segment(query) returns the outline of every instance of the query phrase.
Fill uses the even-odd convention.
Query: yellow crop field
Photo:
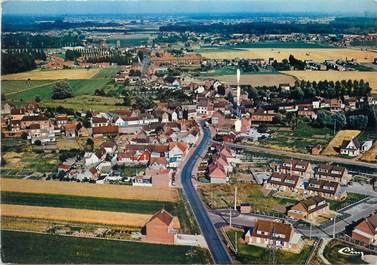
[[[36,70],[26,72],[4,75],[0,78],[3,80],[29,80],[27,79],[34,80],[57,80],[66,79],[70,80],[83,79],[90,79],[99,72],[99,69],[67,69],[63,70],[52,70],[48,71]]]
[[[339,149],[342,144],[344,140],[350,140],[360,134],[361,131],[357,130],[343,130],[339,131],[322,152],[323,155],[334,156],[338,154],[339,153]]]
[[[120,225],[132,227],[142,227],[151,217],[151,215],[145,214],[126,213],[118,212],[98,211],[94,210],[78,209],[65,208],[32,206],[20,205],[15,205],[1,204],[1,215],[6,216],[26,218],[33,218],[49,220],[90,223],[114,225]]]
[[[178,201],[178,193],[176,189],[166,188],[142,187],[137,187],[122,185],[99,184],[79,183],[52,181],[25,180],[19,179],[13,179],[1,178],[1,185],[0,190],[2,191],[47,194],[69,195],[108,198],[112,198],[136,200],[174,201],[172,202]]]
[[[295,58],[302,60],[308,60],[310,59],[318,62],[322,62],[325,60],[348,59],[355,59],[359,62],[372,62],[377,57],[377,53],[372,51],[364,51],[359,49],[335,48],[247,48],[247,49],[220,51],[206,51],[201,53],[202,56],[209,59],[232,59],[237,58],[254,59],[258,58],[267,60],[271,57],[279,61],[286,59],[291,55],[295,56]]]
[[[281,84],[287,84],[294,85],[295,81],[294,77],[282,74],[252,74],[250,75],[242,75],[240,79],[240,84],[243,85],[251,85],[255,87],[262,86],[278,86]],[[223,75],[219,76],[214,76],[213,78],[222,82],[233,85],[236,85],[236,76],[234,75]]]
[[[359,80],[363,79],[365,82],[369,82],[371,88],[373,93],[377,93],[377,72],[370,72],[348,71],[344,72],[334,71],[285,71],[281,73],[284,73],[293,76],[301,80],[314,81],[319,81],[324,80],[333,81],[350,80],[348,79],[355,80]]]
[[[368,162],[377,162],[377,141],[375,141],[371,149],[364,153],[360,159],[360,160]]]

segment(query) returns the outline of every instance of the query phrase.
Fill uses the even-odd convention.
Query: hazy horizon
[[[86,14],[90,15],[101,14],[192,14],[241,13],[309,13],[343,15],[363,15],[367,12],[377,13],[377,0],[269,0],[219,0],[221,1],[209,0],[204,1],[192,0],[183,2],[175,0],[151,0],[101,1],[94,0],[78,1],[47,1],[23,1],[14,0],[2,2],[2,9],[3,15],[73,15]]]

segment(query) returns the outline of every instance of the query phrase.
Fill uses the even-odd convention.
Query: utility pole
[[[235,188],[235,193],[234,197],[235,195],[234,200],[234,209],[236,212],[237,208],[237,185]]]
[[[333,239],[335,239],[335,234],[336,228],[335,230],[336,220],[336,214],[333,219],[334,220],[333,227]]]
[[[312,224],[310,221],[310,226],[309,237],[311,241],[312,229]]]
[[[232,214],[231,210],[232,210],[230,207],[229,218],[229,226],[232,227]]]

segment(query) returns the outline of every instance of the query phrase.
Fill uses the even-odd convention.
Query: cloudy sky
[[[118,1],[104,0],[100,1],[96,0],[74,0],[70,1],[62,0],[57,1],[45,0],[36,0],[32,1],[18,0],[3,0],[3,14],[101,14],[110,13],[125,14],[130,13],[134,14],[141,13],[230,13],[234,12],[251,13],[272,12],[270,13],[293,12],[312,12],[344,14],[362,14],[365,12],[377,12],[377,0],[203,0],[128,0]]]

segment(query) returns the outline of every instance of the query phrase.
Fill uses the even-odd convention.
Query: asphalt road
[[[314,161],[325,162],[329,162],[355,166],[365,167],[373,169],[377,169],[377,163],[371,163],[353,160],[351,159],[324,156],[320,155],[312,155],[286,151],[280,150],[276,150],[263,147],[259,147],[255,146],[239,144],[225,143],[228,147],[239,148],[249,150],[255,152],[267,153],[268,154],[285,156],[298,159],[310,160]]]
[[[204,150],[208,144],[210,140],[210,136],[209,129],[202,126],[204,132],[203,137],[201,141],[198,145],[196,149],[191,156],[186,162],[182,170],[181,181],[182,187],[185,195],[191,207],[207,243],[210,252],[216,264],[231,264],[231,259],[226,249],[215,228],[210,219],[206,209],[200,199],[192,183],[191,179],[191,175],[195,164],[197,160]]]

